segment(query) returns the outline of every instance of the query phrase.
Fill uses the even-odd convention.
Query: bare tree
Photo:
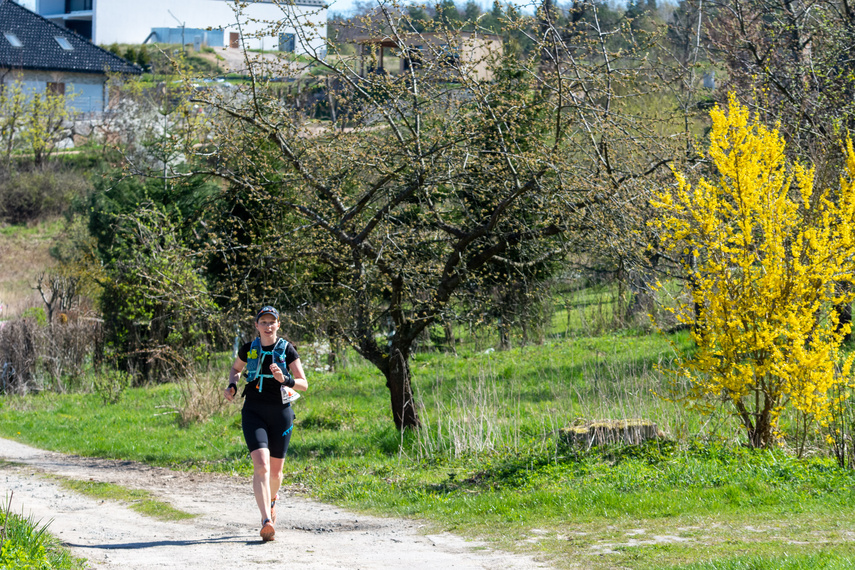
[[[39,293],[45,305],[47,312],[47,320],[50,325],[54,322],[54,314],[63,313],[72,309],[79,301],[79,292],[80,278],[58,274],[49,274],[42,272],[37,277],[37,282],[35,288]]]
[[[709,58],[727,65],[728,79],[724,87],[735,92],[771,124],[780,121],[780,129],[787,138],[792,153],[816,163],[821,179],[833,180],[840,168],[839,132],[850,127],[855,105],[851,64],[855,49],[855,18],[849,3],[827,0],[724,0],[707,4],[720,17],[708,18],[706,28],[709,38]]]

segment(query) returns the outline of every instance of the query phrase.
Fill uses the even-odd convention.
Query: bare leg
[[[271,502],[277,494],[283,479],[283,474],[284,458],[280,458],[270,457],[270,471],[269,480],[270,498]]]
[[[265,448],[261,448],[251,452],[251,456],[253,464],[253,490],[258,507],[261,513],[262,522],[270,518],[271,488],[270,474],[271,460],[269,450]],[[281,464],[280,466],[280,478],[281,476]],[[278,482],[276,486],[278,490]]]

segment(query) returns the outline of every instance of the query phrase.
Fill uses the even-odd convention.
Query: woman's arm
[[[224,390],[224,395],[227,400],[232,401],[237,393],[237,388],[241,373],[247,364],[239,358],[236,358],[229,372],[229,385]]]
[[[308,384],[300,359],[298,358],[289,364],[289,369],[295,382],[294,389],[300,391],[306,391],[308,388]]]

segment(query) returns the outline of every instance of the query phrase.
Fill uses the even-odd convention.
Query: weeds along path
[[[49,531],[70,547],[74,555],[88,559],[90,567],[101,569],[201,568],[252,569],[273,563],[274,567],[292,566],[301,570],[358,569],[531,569],[549,567],[523,556],[494,551],[447,533],[436,535],[423,534],[418,522],[364,516],[306,499],[287,491],[280,493],[276,541],[262,544],[258,535],[259,519],[248,479],[214,474],[173,471],[135,463],[68,456],[38,449],[0,438],[0,480],[3,484],[1,499],[12,495],[12,511],[49,524]],[[135,513],[124,504],[87,497],[61,488],[57,476],[84,481],[104,482],[147,491],[176,508],[198,516],[179,522],[164,522]]]

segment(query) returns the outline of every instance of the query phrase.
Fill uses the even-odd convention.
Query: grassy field
[[[460,350],[458,357],[436,353],[417,354],[412,362],[423,427],[418,433],[399,434],[392,426],[386,390],[379,374],[352,356],[346,369],[336,374],[314,371],[309,347],[305,347],[311,389],[296,405],[297,426],[286,466],[286,481],[316,498],[363,511],[424,519],[435,528],[484,539],[499,547],[534,554],[562,568],[783,568],[851,568],[855,559],[854,472],[841,469],[818,448],[803,460],[784,449],[762,453],[741,447],[740,432],[724,410],[714,417],[700,417],[655,394],[668,392],[655,366],[668,363],[673,347],[659,336],[608,335],[554,340],[542,345],[502,352]],[[124,390],[117,404],[106,406],[101,394],[43,394],[4,399],[0,411],[0,434],[48,449],[184,468],[249,474],[251,467],[240,435],[238,406],[224,407],[205,420],[180,427],[188,405],[202,405],[189,394],[205,394],[215,411],[228,359],[224,357],[190,387],[178,384]],[[565,446],[554,432],[583,418],[651,418],[667,433],[667,440],[642,446],[586,450]]]
[[[298,344],[309,376],[311,390],[295,404],[297,423],[286,467],[286,483],[318,499],[363,511],[426,520],[431,527],[483,539],[501,548],[533,554],[561,568],[691,568],[704,569],[855,568],[854,472],[838,468],[819,437],[812,440],[805,458],[795,458],[794,432],[773,452],[744,449],[743,436],[726,407],[704,417],[676,403],[659,367],[667,369],[676,351],[688,348],[687,336],[664,337],[637,332],[607,333],[614,320],[614,290],[601,287],[569,292],[555,300],[556,311],[544,344],[496,352],[489,333],[457,347],[458,355],[431,351],[416,353],[411,363],[423,427],[416,433],[398,433],[393,427],[384,379],[352,353],[338,373],[323,372],[323,349]],[[167,385],[125,389],[122,377],[81,380],[82,394],[46,393],[0,399],[0,435],[57,451],[144,462],[176,468],[247,474],[252,470],[240,431],[239,406],[225,405],[220,396],[230,357],[223,353],[195,377]],[[0,230],[0,249],[3,253],[0,292],[17,307],[33,303],[31,285],[37,268],[49,262],[47,250],[58,225]],[[560,428],[591,419],[645,418],[654,421],[667,436],[662,441],[638,447],[580,449],[564,445],[555,434]],[[113,496],[115,489],[87,488],[79,491]],[[129,495],[122,500],[143,504],[148,498]],[[795,426],[795,418],[783,417],[786,426]],[[43,529],[28,530],[49,539]]]

